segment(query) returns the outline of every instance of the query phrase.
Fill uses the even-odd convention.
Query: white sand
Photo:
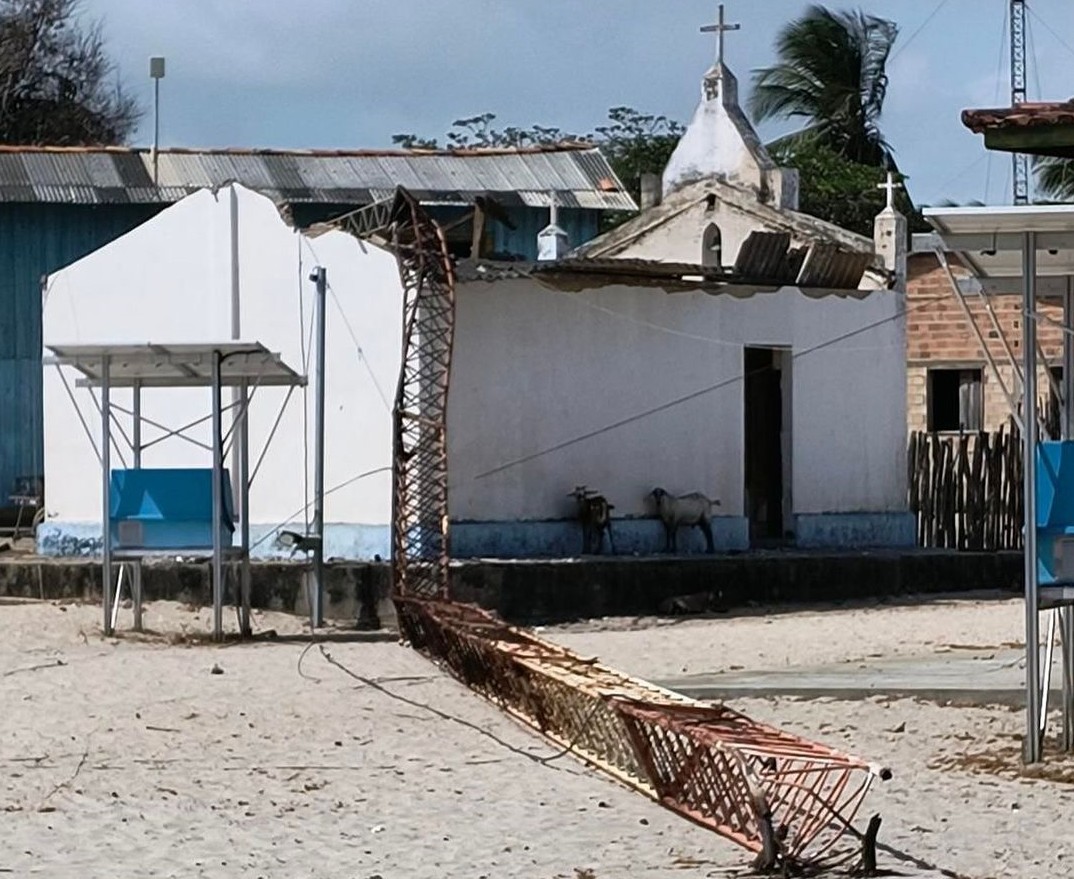
[[[1023,603],[1017,599],[996,600],[993,596],[989,601],[948,598],[915,605],[879,603],[865,607],[846,608],[834,607],[706,618],[614,618],[547,628],[543,634],[583,653],[598,653],[605,662],[633,674],[658,678],[744,669],[756,671],[857,662],[871,658],[927,655],[961,648],[995,648],[1024,645]]]
[[[660,877],[723,876],[749,862],[745,852],[564,757],[546,765],[532,759],[557,753],[412,652],[395,644],[335,643],[326,647],[335,658],[399,696],[432,706],[474,726],[451,722],[356,682],[310,649],[299,670],[300,641],[217,647],[99,638],[99,607],[0,604],[0,840],[0,872],[55,877],[171,876],[330,877],[580,877]],[[747,700],[735,707],[892,766],[896,778],[875,788],[867,807],[885,815],[880,841],[917,859],[918,865],[881,851],[882,862],[905,876],[938,876],[940,867],[973,877],[1074,876],[1074,844],[1062,843],[1074,802],[1072,786],[938,767],[970,746],[1004,748],[1015,767],[1014,735],[1021,729],[1021,714],[1004,710],[958,709],[908,703]],[[1017,605],[1010,604],[790,614],[764,619],[727,619],[632,632],[554,634],[634,671],[657,676],[715,667],[725,651],[736,663],[815,664],[819,649],[830,659],[890,650],[923,651],[972,638],[993,644],[1018,638]],[[207,628],[208,614],[154,602],[146,621],[160,629]],[[300,619],[264,613],[257,627],[300,632]]]

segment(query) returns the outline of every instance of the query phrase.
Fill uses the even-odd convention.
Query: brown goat
[[[609,545],[612,554],[616,554],[612,532],[610,511],[614,508],[603,495],[592,491],[583,485],[577,487],[567,496],[575,498],[578,509],[577,514],[582,526],[583,538],[582,554],[593,552],[598,555],[601,551],[604,533],[607,532]]]

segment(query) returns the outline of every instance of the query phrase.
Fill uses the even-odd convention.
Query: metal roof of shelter
[[[80,384],[91,387],[102,386],[104,362],[108,361],[109,385],[114,388],[139,386],[145,388],[211,387],[212,383],[213,360],[218,353],[220,357],[221,386],[238,386],[244,383],[261,387],[287,387],[306,384],[306,378],[284,363],[279,354],[270,351],[258,342],[249,343],[230,341],[222,343],[174,344],[95,344],[45,345],[54,356],[44,358],[45,365],[70,366],[83,374]]]
[[[158,153],[158,185],[154,184],[152,155],[149,149],[117,147],[66,147],[0,146],[0,202],[83,204],[171,204],[200,189],[219,187],[235,182],[265,195],[279,204],[368,204],[391,196],[400,184],[426,204],[471,204],[475,195],[494,193],[501,204],[546,207],[553,192],[560,208],[633,211],[638,207],[600,151],[590,144],[573,143],[512,149],[420,150],[353,150],[160,149]]]
[[[1063,102],[1026,102],[1007,107],[963,110],[961,117],[963,124],[974,133],[983,134],[988,149],[1065,158],[1074,157],[1074,99]]]
[[[1054,296],[1065,292],[1074,274],[1074,204],[1051,205],[988,206],[925,208],[923,212],[926,220],[933,226],[947,251],[956,252],[972,272],[991,293],[1021,293],[1023,284],[1023,252],[1027,232],[1036,236],[1038,296]]]

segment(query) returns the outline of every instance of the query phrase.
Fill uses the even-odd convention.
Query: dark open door
[[[745,406],[745,494],[751,546],[778,543],[784,536],[783,516],[784,488],[782,429],[784,408],[780,351],[775,349],[747,347],[744,354],[745,360],[744,402]]]

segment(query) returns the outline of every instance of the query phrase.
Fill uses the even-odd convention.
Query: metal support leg
[[[1062,666],[1062,748],[1066,752],[1074,751],[1074,608],[1065,607],[1060,610],[1060,623]],[[1069,278],[1063,301],[1063,324],[1066,331],[1063,335],[1063,363],[1061,407],[1061,433],[1064,440],[1074,439],[1074,282]]]
[[[105,636],[111,636],[114,632],[111,617],[112,593],[112,561],[110,533],[111,501],[110,471],[111,459],[110,413],[111,409],[110,394],[110,365],[109,358],[106,354],[102,359],[101,374],[101,400],[102,434],[101,456],[102,470],[102,574],[103,626]]]
[[[249,485],[249,393],[247,385],[244,381],[240,388],[241,400],[239,411],[241,419],[238,436],[239,448],[238,472],[240,489],[241,517],[241,532],[240,585],[241,600],[240,627],[242,637],[249,637],[252,633],[250,621],[251,599]]]
[[[223,479],[222,447],[221,356],[220,351],[213,353],[212,378],[212,468],[213,472],[212,499],[213,557],[212,561],[213,639],[219,642],[223,637],[223,568],[222,557],[223,549],[221,540]]]
[[[120,605],[122,598],[122,590],[127,568],[126,563],[121,562],[118,566],[117,580],[116,581],[114,595],[111,605],[110,625],[113,631],[117,628]]]
[[[1074,608],[1068,606],[1060,609],[1060,623],[1062,662],[1062,713],[1063,717],[1062,736],[1062,747],[1065,752],[1074,751],[1074,663],[1071,658],[1074,651]]]
[[[1037,515],[1036,492],[1037,420],[1036,415],[1036,349],[1037,345],[1035,312],[1036,296],[1036,233],[1028,232],[1023,235],[1024,292],[1023,297],[1023,429],[1024,553],[1027,711],[1024,762],[1030,765],[1041,760],[1040,720],[1041,712],[1039,634],[1039,589],[1037,563],[1036,519]]]
[[[141,382],[135,380],[132,393],[132,436],[131,440],[133,461],[133,469],[141,469],[142,442],[141,393]]]
[[[143,632],[143,612],[142,569],[141,560],[134,560],[131,564],[131,569],[133,616],[133,628],[135,632]]]

